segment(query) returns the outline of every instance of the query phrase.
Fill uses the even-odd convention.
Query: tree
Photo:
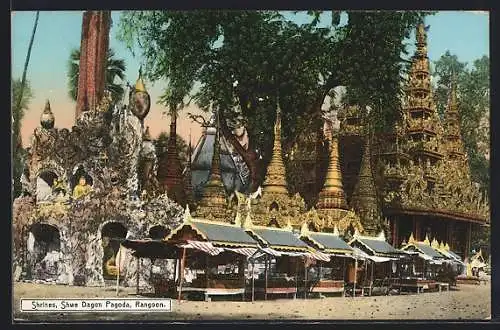
[[[125,92],[124,87],[115,81],[118,78],[123,81],[125,76],[126,65],[123,59],[117,59],[113,50],[109,49],[107,57],[106,70],[106,89],[111,92],[112,98],[115,102],[121,100]],[[75,101],[77,100],[79,73],[80,49],[72,49],[68,63],[68,71],[67,75],[68,79],[69,96]]]
[[[12,81],[12,102],[11,109],[13,121],[13,139],[12,150],[14,166],[13,169],[13,189],[14,197],[20,196],[21,188],[21,184],[19,180],[22,172],[24,152],[22,145],[22,140],[20,132],[21,125],[21,121],[24,115],[24,111],[27,109],[27,105],[32,96],[31,88],[26,88],[28,85],[26,77],[34,39],[38,24],[39,16],[40,11],[37,11],[33,28],[29,44],[21,81],[15,84]]]
[[[24,165],[25,151],[22,146],[21,137],[21,123],[24,117],[25,112],[28,108],[30,102],[33,97],[33,93],[29,81],[26,80],[24,84],[24,88],[22,88],[22,81],[19,79],[11,79],[12,93],[11,103],[12,119],[12,138],[13,164],[14,196],[15,197],[19,196],[21,192],[21,187],[20,178],[23,171]],[[21,90],[23,91],[21,97]],[[16,103],[20,100],[20,103]]]
[[[474,61],[470,70],[465,63],[459,62],[457,57],[448,51],[435,62],[435,71],[433,74],[437,81],[437,87],[435,92],[435,96],[437,107],[441,114],[444,113],[448,100],[450,84],[454,74],[457,80],[457,88],[458,108],[460,115],[461,130],[464,146],[469,158],[472,181],[480,183],[485,194],[489,194],[489,159],[486,157],[489,152],[489,112],[490,108],[489,97],[490,93],[489,80],[489,58],[485,56]]]
[[[270,11],[200,11],[186,12],[164,12],[148,11],[124,13],[121,18],[119,38],[132,50],[139,42],[147,76],[152,80],[166,80],[167,87],[162,102],[171,112],[181,109],[192,99],[204,110],[218,109],[221,119],[221,130],[225,137],[242,156],[250,170],[253,190],[261,183],[264,166],[270,159],[272,147],[272,129],[275,117],[277,98],[283,113],[283,147],[285,155],[303,134],[315,133],[321,139],[322,117],[321,106],[334,87],[341,85],[348,86],[352,102],[371,106],[379,129],[385,129],[398,115],[401,76],[405,63],[400,57],[406,46],[403,41],[427,13],[413,12],[347,12],[349,24],[339,27],[339,12],[333,12],[330,26],[325,27],[318,24],[326,14],[320,11],[308,12],[312,20],[301,25],[278,12]],[[244,123],[249,133],[251,147],[245,151],[231,132],[236,122]],[[200,88],[193,88],[199,82]],[[264,160],[259,164],[260,155]]]

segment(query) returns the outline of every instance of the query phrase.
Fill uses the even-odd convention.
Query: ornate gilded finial
[[[250,212],[248,212],[244,222],[243,224],[243,228],[248,230],[251,229],[252,229],[253,225],[251,217]]]
[[[279,103],[279,100],[277,100],[277,104],[276,119],[274,129],[274,135],[275,133],[272,157],[267,169],[266,177],[262,186],[264,192],[284,194],[288,195],[288,193],[286,181],[285,168],[282,157],[281,140],[281,111]]]
[[[289,218],[287,220],[287,225],[283,228],[290,231],[293,230],[293,227]]]
[[[428,236],[426,233],[425,240],[423,242],[424,244],[431,245],[430,241],[429,240]]]
[[[185,211],[184,213],[183,222],[186,223],[187,223],[191,222],[192,218],[190,211],[189,205],[186,205]]]
[[[450,251],[450,247],[448,243],[446,243],[444,247],[444,248],[446,251]]]
[[[380,240],[385,241],[385,234],[384,230],[381,230],[378,236],[376,237]]]
[[[306,221],[304,221],[301,226],[301,230],[300,232],[301,236],[306,236],[309,232],[308,226],[308,222]]]
[[[45,106],[40,118],[40,122],[42,127],[46,129],[52,129],[54,126],[55,122],[55,118],[51,110],[51,108],[49,100],[47,98]]]
[[[414,238],[413,233],[411,233],[408,240],[408,244],[413,244],[415,243],[415,239]]]
[[[439,250],[443,250],[444,251],[445,250],[445,246],[443,242],[440,242],[439,246]]]
[[[139,69],[139,75],[135,85],[135,91],[138,92],[147,92],[142,76],[142,64]]]
[[[435,249],[439,249],[439,244],[436,238],[435,237],[432,241],[431,246],[432,247]]]
[[[355,231],[353,237],[356,238],[360,236],[360,234],[357,228],[355,228]]]
[[[340,235],[337,225],[334,225],[334,230],[333,235],[338,236]]]
[[[402,244],[401,242],[401,247],[405,247],[408,243],[407,244],[406,240],[403,239]]]

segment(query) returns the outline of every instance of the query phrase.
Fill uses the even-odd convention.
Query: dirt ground
[[[489,283],[480,285],[459,285],[458,290],[418,294],[408,294],[389,296],[353,297],[329,297],[321,299],[285,299],[249,302],[237,301],[173,301],[173,311],[169,313],[86,313],[20,313],[20,298],[87,298],[91,297],[116,298],[116,292],[114,288],[77,287],[26,283],[15,283],[13,289],[14,321],[45,321],[52,322],[76,320],[86,321],[109,320],[221,320],[240,319],[244,320],[303,319],[342,319],[361,320],[372,319],[376,320],[407,319],[469,319],[482,320],[490,318],[491,292]],[[134,288],[123,288],[118,297],[136,297]]]

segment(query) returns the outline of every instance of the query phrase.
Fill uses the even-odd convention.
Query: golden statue
[[[73,198],[76,199],[82,198],[90,193],[92,189],[91,186],[86,183],[86,180],[84,176],[80,177],[78,185],[76,185],[73,191]]]

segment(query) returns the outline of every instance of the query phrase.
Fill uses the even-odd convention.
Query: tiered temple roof
[[[204,125],[202,134],[194,149],[192,154],[191,173],[191,183],[195,200],[201,199],[205,185],[208,181],[212,164],[216,136],[217,132],[215,115],[206,127]],[[235,158],[227,142],[223,136],[219,135],[220,157],[220,163],[221,179],[228,194],[232,194],[235,191],[244,192],[247,190],[249,182],[248,177],[244,177],[240,168],[247,165],[242,164],[240,166],[236,163],[240,160]]]

